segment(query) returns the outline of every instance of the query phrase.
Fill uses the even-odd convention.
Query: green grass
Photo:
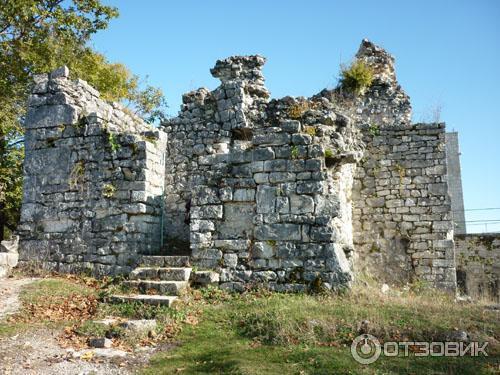
[[[414,357],[382,358],[370,366],[360,365],[351,358],[350,343],[357,336],[360,322],[369,319],[369,332],[383,340],[408,338],[417,341],[429,341],[444,339],[445,334],[454,328],[458,328],[477,333],[481,337],[499,336],[499,324],[494,314],[484,312],[480,306],[455,304],[451,298],[443,294],[428,291],[417,294],[410,291],[400,291],[394,295],[386,296],[368,287],[355,289],[340,296],[324,295],[289,295],[260,292],[231,296],[222,293],[204,292],[200,325],[186,327],[177,338],[179,344],[175,349],[155,356],[149,366],[142,371],[146,374],[169,374],[173,373],[192,374],[214,373],[227,374],[274,374],[279,373],[302,374],[418,374],[422,373],[441,374],[471,374],[492,373],[499,357],[477,358],[450,358]]]
[[[280,294],[262,290],[256,290],[242,294],[230,294],[215,288],[207,288],[189,293],[177,308],[146,306],[138,303],[110,304],[100,302],[90,319],[77,326],[76,331],[82,338],[103,335],[117,337],[132,348],[140,342],[143,337],[128,337],[117,327],[103,327],[89,321],[106,317],[117,317],[139,319],[157,319],[156,341],[168,340],[175,346],[154,356],[150,364],[141,371],[145,374],[203,374],[212,373],[219,374],[420,374],[491,374],[499,369],[498,348],[493,345],[500,337],[500,325],[497,313],[485,310],[481,304],[457,304],[449,295],[434,291],[420,284],[404,289],[392,289],[385,295],[369,280],[339,294]],[[360,331],[361,322],[368,320],[367,331],[383,341],[442,341],[451,330],[458,329],[467,331],[479,341],[491,341],[488,358],[381,357],[376,363],[366,366],[356,363],[350,353],[350,344]],[[77,279],[53,278],[42,280],[24,287],[20,297],[24,307],[18,315],[24,317],[29,305],[56,306],[74,295],[98,295],[106,293]],[[13,335],[21,331],[43,327],[60,328],[75,321],[54,321],[40,319],[0,324],[0,336]]]

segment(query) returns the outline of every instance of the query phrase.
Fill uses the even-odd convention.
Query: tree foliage
[[[22,126],[25,114],[26,101],[34,74],[45,73],[63,65],[67,65],[73,77],[85,80],[101,92],[101,96],[105,99],[123,102],[147,121],[151,122],[163,117],[165,105],[164,96],[158,88],[142,85],[138,77],[134,75],[123,65],[108,62],[104,56],[89,47],[88,42],[93,34],[107,27],[110,20],[118,16],[118,12],[116,8],[101,4],[100,0],[0,0],[0,241],[3,237],[5,227],[14,231],[18,218],[22,192],[23,131]]]

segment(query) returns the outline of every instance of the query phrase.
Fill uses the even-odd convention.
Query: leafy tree
[[[33,75],[48,72],[62,65],[67,65],[73,77],[83,79],[100,91],[104,99],[122,101],[138,114],[151,123],[164,115],[165,102],[161,90],[150,86],[142,87],[138,77],[132,74],[124,65],[109,63],[103,55],[92,50],[88,45],[91,36],[98,31],[106,28],[110,20],[118,16],[117,9],[101,4],[100,0],[0,0],[0,241],[4,238],[5,229],[12,231],[17,225],[22,194],[23,124],[26,100],[29,93]]]

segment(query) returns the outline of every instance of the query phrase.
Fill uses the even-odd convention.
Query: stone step
[[[137,288],[141,293],[145,293],[150,290],[155,290],[158,294],[163,295],[178,296],[186,289],[188,285],[188,281],[167,281],[159,280],[161,281],[151,280],[132,280],[128,281],[124,281],[124,285],[133,288]]]
[[[151,305],[160,305],[169,307],[179,298],[175,296],[146,295],[140,294],[138,295],[113,295],[108,298],[110,303],[125,303],[136,302]]]
[[[190,256],[142,256],[141,266],[146,267],[190,267]]]
[[[155,280],[178,281],[188,281],[190,277],[191,272],[191,268],[183,267],[139,267],[130,272],[130,278],[133,280]]]

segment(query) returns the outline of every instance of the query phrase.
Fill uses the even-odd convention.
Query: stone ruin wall
[[[188,233],[193,264],[199,268],[218,270],[223,288],[242,290],[245,283],[266,282],[276,290],[300,290],[313,281],[326,283],[327,288],[347,284],[353,278],[346,253],[352,250],[352,237],[350,233],[350,210],[341,204],[352,182],[352,165],[355,161],[355,153],[345,146],[354,143],[354,130],[345,116],[337,115],[328,101],[317,101],[317,109],[305,111],[305,103],[291,98],[270,101],[261,70],[265,60],[259,56],[229,58],[218,62],[211,73],[221,80],[221,85],[212,92],[202,89],[184,95],[182,112],[165,126],[170,140],[167,153],[166,202],[167,229],[175,244]],[[331,166],[324,156],[326,148],[332,149]],[[301,122],[297,120],[302,111],[308,113]]]
[[[353,196],[354,203],[353,224],[358,270],[362,270],[389,282],[408,282],[418,280],[427,281],[444,289],[454,289],[456,284],[453,233],[450,203],[446,180],[445,129],[444,124],[416,124],[400,127],[364,128],[363,139],[367,147],[363,161],[358,165]]]
[[[444,124],[410,125],[411,109],[409,99],[396,81],[393,58],[382,49],[364,40],[356,57],[368,63],[375,71],[374,83],[363,95],[356,97],[337,90],[324,90],[310,99],[288,97],[270,100],[261,70],[266,59],[259,56],[238,56],[218,61],[211,73],[222,82],[213,92],[203,88],[184,95],[180,114],[155,130],[118,107],[100,100],[98,93],[82,81],[70,82],[65,71],[37,77],[26,124],[27,132],[25,193],[21,226],[21,261],[40,259],[52,268],[66,272],[87,268],[99,273],[126,272],[142,253],[188,253],[197,268],[216,270],[224,287],[241,290],[245,284],[265,281],[278,290],[299,290],[312,283],[335,287],[344,285],[365,269],[385,282],[423,280],[452,291],[455,287],[455,267],[444,148]],[[107,184],[116,188],[111,197],[103,193]],[[165,245],[160,244],[164,233]]]
[[[470,296],[475,299],[483,299],[500,303],[500,234],[496,233],[486,234],[461,234],[455,236],[456,259],[458,291],[462,294]]]
[[[160,238],[160,215],[164,181],[164,150],[166,142],[166,135],[152,128],[116,104],[109,104],[99,98],[99,93],[82,80],[70,81],[67,68],[61,68],[48,75],[37,76],[32,94],[29,99],[25,130],[24,194],[19,229],[20,241],[20,260],[25,263],[40,262],[44,267],[62,272],[88,271],[94,274],[112,274],[128,272],[137,260],[138,254],[158,251]]]
[[[455,290],[455,274],[454,250],[450,203],[446,178],[447,174],[444,124],[411,124],[411,101],[397,81],[393,57],[381,48],[364,39],[356,57],[371,67],[375,74],[371,85],[360,97],[347,99],[334,91],[323,90],[319,95],[339,104],[350,116],[361,133],[364,155],[356,167],[352,192],[354,249],[354,267],[357,274],[363,272],[389,283],[401,283],[421,280],[442,288]]]

